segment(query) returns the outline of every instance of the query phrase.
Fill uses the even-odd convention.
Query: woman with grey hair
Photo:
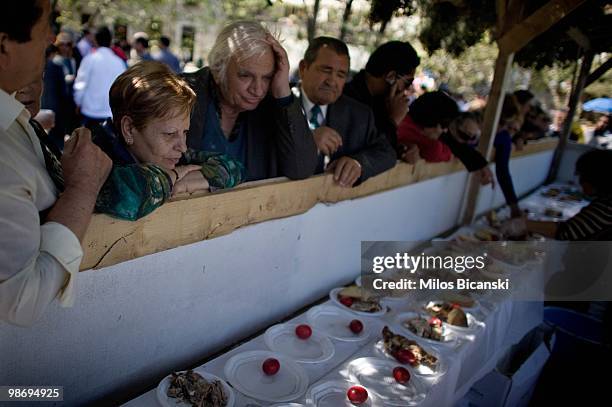
[[[248,21],[238,21],[225,26],[219,34],[209,55],[210,65],[192,73],[185,73],[184,77],[198,96],[192,114],[187,143],[192,149],[224,153],[241,161],[247,169],[247,180],[253,180],[282,176],[297,179],[307,178],[314,173],[317,162],[317,150],[299,101],[291,93],[289,83],[289,64],[286,52],[272,34],[258,22]]]

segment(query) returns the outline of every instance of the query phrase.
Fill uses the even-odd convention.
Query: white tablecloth
[[[496,361],[510,345],[517,342],[531,329],[541,323],[543,315],[543,302],[522,302],[506,300],[498,304],[484,304],[488,314],[482,318],[484,325],[477,333],[472,341],[466,341],[457,349],[449,352],[442,351],[441,355],[448,364],[448,371],[434,383],[427,383],[428,393],[421,406],[452,406],[468,391],[472,384],[495,367]],[[363,344],[358,344],[333,340],[335,347],[335,356],[327,362],[319,364],[301,364],[308,374],[310,386],[324,381],[340,379],[348,379],[346,367],[350,361],[360,357],[375,356],[374,343],[381,339],[380,334],[376,339]],[[223,368],[227,360],[237,353],[253,350],[268,350],[262,335],[202,365],[206,371],[225,379]],[[130,407],[157,405],[156,392],[153,390],[125,404]],[[391,323],[396,313],[410,309],[410,303],[403,306],[397,306],[383,318],[375,319],[381,329],[384,324]],[[255,400],[235,391],[237,396],[236,407],[251,405],[267,406],[271,404]],[[307,320],[304,313],[289,322],[298,323]],[[306,400],[302,398],[294,401],[303,404]]]

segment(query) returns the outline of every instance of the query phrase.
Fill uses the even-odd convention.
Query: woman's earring
[[[133,144],[133,140],[132,136],[126,136],[125,141],[126,139],[126,143],[127,145],[131,145]]]

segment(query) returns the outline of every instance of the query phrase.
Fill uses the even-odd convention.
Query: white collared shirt
[[[60,223],[52,222],[40,224],[39,212],[51,207],[56,200],[57,190],[46,169],[40,142],[29,122],[30,114],[14,97],[0,89],[0,321],[7,321],[21,325],[30,325],[41,315],[47,305],[58,295],[62,306],[68,306],[73,304],[75,287],[74,276],[78,272],[83,253],[78,239],[72,231]]]
[[[315,104],[311,102],[303,88],[301,88],[301,99],[303,108],[307,119],[310,124],[312,113],[311,111]],[[321,112],[317,120],[320,126],[324,124],[326,117],[328,105],[319,105]]]
[[[79,106],[82,114],[90,118],[103,119],[110,118],[112,114],[109,103],[109,91],[113,83],[118,76],[125,71],[126,67],[124,63],[110,48],[104,47],[100,47],[90,53],[83,59],[79,68],[77,74],[74,84],[74,100],[77,106]]]

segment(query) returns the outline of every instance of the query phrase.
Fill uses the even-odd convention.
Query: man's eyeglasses
[[[403,82],[403,83],[406,89],[407,88],[411,86],[414,79],[414,77],[410,75],[396,75],[396,80]]]

